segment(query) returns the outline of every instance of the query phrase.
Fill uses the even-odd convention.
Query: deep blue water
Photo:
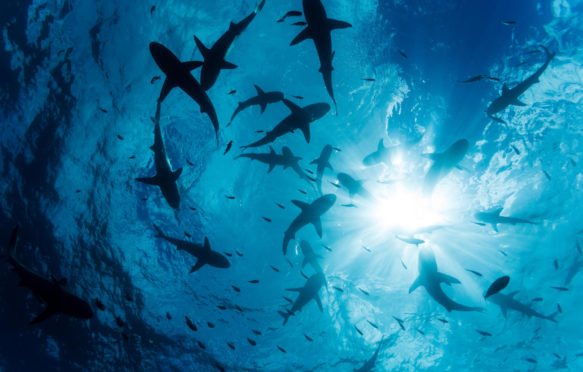
[[[159,123],[172,170],[184,168],[177,181],[181,206],[174,211],[157,188],[134,180],[155,175],[153,119],[165,76],[151,56],[149,43],[161,42],[182,61],[203,60],[192,35],[210,48],[230,26],[253,13],[256,3],[250,1],[169,1],[157,4],[132,1],[11,0],[0,4],[0,89],[2,201],[0,238],[6,248],[13,227],[20,226],[16,259],[44,278],[68,279],[63,289],[90,303],[95,315],[87,321],[58,314],[36,325],[28,324],[45,307],[2,261],[0,272],[0,371],[206,370],[263,371],[351,371],[359,368],[378,351],[375,371],[471,371],[583,370],[582,269],[583,197],[583,2],[579,0],[464,0],[460,1],[322,0],[329,18],[345,21],[353,26],[332,31],[332,84],[338,107],[337,113],[323,81],[313,40],[289,44],[304,27],[304,15],[277,22],[288,10],[303,11],[301,1],[269,0],[229,49],[226,60],[239,67],[222,70],[208,94],[219,118],[219,147],[208,115],[178,87],[161,104]],[[335,204],[321,216],[322,238],[311,224],[300,229],[283,256],[282,237],[301,210],[290,201],[312,202],[321,196],[314,182],[301,179],[291,168],[268,171],[268,166],[237,155],[292,149],[305,176],[316,177],[315,160],[327,143],[334,147],[322,181],[322,194],[336,194]],[[254,83],[266,91],[280,91],[297,106],[326,102],[332,109],[312,124],[309,144],[299,128],[258,148],[240,148],[262,138],[291,112],[282,102],[245,109],[227,126],[237,103],[257,95]],[[422,287],[408,293],[419,274],[419,256],[432,251],[439,271],[460,280],[440,287],[455,301],[482,311],[447,311]],[[284,324],[281,315],[299,295],[285,289],[302,287],[318,270],[309,264],[302,268],[301,239],[311,243],[326,281],[318,291],[323,311],[313,299]],[[207,236],[212,249],[228,259],[230,268],[205,266],[189,274],[197,259],[156,236],[155,224],[169,236],[201,244]],[[537,71],[547,59],[542,45],[555,55],[539,80],[519,97],[524,106],[512,105],[490,119],[485,111],[507,85],[511,89]],[[508,274],[511,282],[493,299],[511,295],[543,318],[502,309],[483,295],[494,280]],[[462,138],[469,142],[468,150],[445,171],[431,190],[424,189],[439,154]],[[502,208],[501,215],[529,221],[492,226],[475,213]],[[367,167],[362,160],[376,149],[380,138],[391,154],[381,163]],[[352,195],[337,181],[344,172],[360,182],[369,194]],[[473,82],[460,82],[478,75],[489,76]],[[189,329],[185,316],[192,320],[198,330]],[[201,67],[190,75],[200,82]]]

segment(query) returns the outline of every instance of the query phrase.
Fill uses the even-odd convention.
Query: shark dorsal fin
[[[502,93],[503,94],[507,94],[509,91],[509,89],[507,85],[505,84],[503,84]]]
[[[258,95],[260,96],[266,93],[259,87],[260,86],[255,85],[254,86],[256,90]]]
[[[270,154],[276,154],[276,153],[272,146],[269,146]]]
[[[302,209],[302,211],[306,210],[310,205],[307,203],[300,201],[296,200],[292,200],[292,203],[301,209]]]
[[[503,207],[500,207],[495,209],[491,212],[497,216],[499,216],[501,213],[503,209]]]
[[[377,147],[377,151],[382,151],[384,149],[384,145],[382,137],[379,142]]]
[[[209,241],[207,237],[205,237],[204,240],[204,249],[208,251],[210,251],[211,250]]]

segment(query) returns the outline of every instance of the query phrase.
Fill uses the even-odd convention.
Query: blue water
[[[234,44],[225,59],[239,68],[223,70],[208,93],[218,115],[220,140],[218,148],[210,120],[186,94],[176,87],[161,105],[160,125],[172,169],[184,168],[178,182],[181,206],[174,212],[157,188],[137,183],[134,178],[154,175],[152,119],[164,77],[148,50],[150,41],[161,42],[183,61],[202,60],[192,35],[210,47],[229,27],[255,11],[254,1],[168,1],[158,4],[135,1],[20,1],[3,1],[0,8],[1,213],[1,240],[7,243],[13,226],[21,226],[17,259],[43,277],[67,278],[66,290],[91,303],[95,314],[89,321],[57,315],[37,325],[27,324],[44,308],[4,262],[0,271],[0,371],[206,370],[289,371],[351,371],[359,368],[379,350],[375,371],[583,370],[582,274],[576,274],[581,264],[583,183],[583,2],[579,0],[464,0],[460,1],[322,0],[329,17],[351,23],[351,28],[332,30],[334,92],[338,107],[337,113],[323,83],[318,56],[311,40],[288,46],[304,26],[292,25],[305,20],[303,16],[275,22],[290,10],[302,10],[302,2],[269,0]],[[298,129],[271,144],[278,153],[287,145],[311,173],[317,170],[311,163],[327,143],[334,147],[322,184],[323,194],[336,194],[336,204],[322,216],[322,238],[310,224],[300,230],[283,256],[282,235],[300,211],[290,200],[312,202],[320,196],[313,183],[300,179],[292,170],[279,167],[267,174],[267,165],[239,158],[241,147],[258,140],[291,112],[281,103],[270,104],[262,115],[258,106],[243,111],[226,127],[238,103],[255,95],[254,83],[267,91],[282,91],[289,100],[301,106],[324,101],[333,108],[312,124],[309,144]],[[438,269],[462,282],[441,288],[459,303],[483,308],[482,312],[448,312],[422,288],[408,292],[418,275],[418,255],[423,250],[433,251]],[[298,294],[285,289],[303,286],[315,270],[307,264],[298,245],[303,238],[311,243],[327,281],[319,291],[323,312],[313,300],[284,324],[278,312],[290,307]],[[202,244],[204,237],[231,262],[228,269],[206,266],[189,275],[196,259],[155,236],[154,223],[170,236]],[[539,80],[519,98],[526,106],[511,106],[491,120],[484,111],[501,94],[503,82],[512,88],[532,74],[546,61],[540,44],[557,53]],[[428,193],[421,190],[432,163],[429,153],[442,152],[459,139],[469,140],[468,153]],[[514,298],[556,321],[507,312],[482,297],[489,285],[504,274],[511,277],[503,295],[518,291]],[[488,225],[476,219],[475,213],[503,208],[501,215],[525,219],[531,223]],[[335,185],[340,171],[360,180],[373,199],[352,195]],[[365,167],[362,159],[375,150],[381,137],[393,154],[386,163]],[[499,78],[460,83],[479,74]],[[268,145],[244,153],[269,153]],[[197,325],[197,332],[186,326],[185,315]],[[424,240],[417,246],[396,238]],[[95,307],[95,298],[105,304],[105,311]],[[191,73],[199,81],[200,68]]]

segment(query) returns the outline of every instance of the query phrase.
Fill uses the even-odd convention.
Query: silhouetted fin
[[[319,218],[316,220],[312,221],[312,223],[314,226],[319,237],[322,238],[322,228],[321,221]]]
[[[158,99],[158,102],[162,102],[168,95],[172,89],[178,86],[178,85],[172,82],[167,78],[166,78],[162,88],[161,91],[160,95]]]
[[[37,324],[47,319],[56,314],[56,311],[50,307],[47,307],[43,312],[38,315],[29,323],[30,325]]]
[[[259,87],[260,86],[255,85],[254,86],[256,90],[258,95],[262,95],[266,93]]]
[[[160,184],[160,180],[156,175],[155,177],[143,178],[136,178],[136,181],[146,184],[151,185],[155,185],[159,186]]]
[[[210,51],[207,47],[206,48],[200,39],[198,39],[196,35],[194,35],[194,39],[197,46],[197,47],[205,59],[206,59],[208,55],[209,57]]]
[[[300,201],[296,200],[292,200],[292,203],[298,207],[303,210],[307,208],[309,208],[310,205],[307,203]]]
[[[303,288],[304,287],[298,287],[296,288],[287,288],[286,291],[288,291],[301,292]]]
[[[461,282],[456,278],[443,273],[439,273],[441,272],[437,273],[436,274],[436,278],[439,282],[443,282],[447,284],[447,285],[456,284],[460,284]]]
[[[520,106],[526,106],[526,104],[522,102],[517,98],[511,102],[511,105]]]
[[[197,263],[191,268],[190,273],[192,273],[198,270],[205,265],[206,262],[200,259],[198,259]]]
[[[221,69],[234,69],[238,67],[238,66],[232,63],[225,61],[224,60],[221,64]]]
[[[353,26],[350,23],[338,20],[330,19],[328,19],[327,22],[329,30],[340,29],[349,28]]]
[[[296,45],[297,44],[301,42],[310,38],[312,38],[311,33],[309,28],[306,28],[301,32],[294,38],[290,44],[290,46]]]
[[[322,303],[320,297],[316,294],[314,297],[314,299],[316,302],[321,312],[323,312],[323,308]]]
[[[180,176],[183,170],[183,168],[179,168],[179,169],[173,172],[172,172],[171,176],[171,180],[174,181],[176,181]]]
[[[299,106],[292,102],[286,99],[283,99],[282,102],[289,108],[292,113],[299,113],[303,112],[303,109]]]
[[[183,62],[182,65],[186,67],[191,71],[203,65],[203,62],[201,61],[191,61],[187,62]]]
[[[411,293],[416,290],[419,286],[422,286],[423,284],[421,276],[419,276],[410,287],[409,289],[409,293]]]

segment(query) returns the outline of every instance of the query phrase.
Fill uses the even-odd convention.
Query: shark
[[[192,256],[198,258],[196,263],[190,270],[190,274],[198,270],[207,264],[214,267],[225,269],[230,267],[230,264],[227,258],[221,254],[211,249],[209,241],[207,237],[204,238],[204,244],[202,245],[170,237],[164,234],[160,228],[157,225],[153,225],[157,233],[155,237],[163,239],[175,246],[180,251],[184,251]]]
[[[411,293],[420,286],[424,286],[429,295],[449,312],[454,311],[482,311],[481,307],[472,307],[460,304],[448,297],[441,287],[442,282],[448,285],[455,284],[460,284],[459,280],[451,276],[445,274],[438,271],[438,269],[433,251],[429,248],[423,248],[419,253],[419,261],[418,265],[419,271],[419,275],[409,289],[409,293]]]
[[[573,261],[567,270],[567,272],[564,283],[565,286],[568,286],[576,275],[583,269],[583,257],[582,253],[581,248],[578,241],[577,240],[577,245],[578,255]]]
[[[310,264],[316,272],[321,272],[323,271],[319,263],[318,264],[318,259],[322,259],[322,256],[315,253],[308,241],[302,240],[300,243],[300,248],[304,256],[302,264],[302,269],[307,265],[305,264]]]
[[[173,172],[166,153],[159,122],[160,114],[160,105],[158,102],[156,116],[154,120],[155,124],[154,132],[155,138],[154,143],[150,148],[154,153],[156,173],[155,177],[141,178],[137,178],[136,181],[146,184],[160,187],[161,192],[168,203],[173,209],[178,209],[180,205],[180,196],[176,182],[182,172],[182,167]]]
[[[354,197],[357,194],[367,199],[372,199],[372,196],[368,190],[362,186],[363,181],[356,180],[349,175],[341,172],[337,176],[339,183],[347,189],[349,193],[350,197]]]
[[[288,133],[292,133],[296,130],[301,130],[304,135],[306,142],[309,143],[311,138],[310,129],[310,124],[324,116],[330,109],[330,106],[326,103],[319,103],[313,104],[303,107],[301,107],[290,101],[284,98],[282,101],[290,110],[291,114],[281,121],[272,131],[268,131],[263,138],[249,145],[243,146],[244,150],[246,148],[258,147],[273,142],[278,138]]]
[[[332,62],[334,55],[332,48],[331,30],[342,29],[353,27],[350,23],[345,22],[328,18],[321,0],[303,0],[303,9],[307,25],[292,41],[289,45],[293,46],[307,39],[312,39],[319,57],[320,63],[320,67],[319,71],[322,75],[328,93],[337,109],[336,101],[334,95],[332,83],[332,73],[333,69]]]
[[[271,145],[269,148],[270,152],[268,153],[252,153],[239,155],[234,159],[242,158],[246,158],[268,164],[269,168],[267,173],[270,173],[277,165],[282,166],[284,170],[289,167],[297,173],[300,178],[308,182],[312,182],[316,180],[307,175],[302,169],[299,164],[299,160],[303,158],[294,156],[290,148],[286,146],[282,147],[282,155],[277,154]]]
[[[453,144],[445,151],[441,153],[426,154],[433,162],[424,179],[423,190],[425,194],[431,194],[437,183],[448,174],[450,173],[453,168],[459,167],[458,163],[465,157],[469,147],[469,142],[465,139],[460,139]]]
[[[303,227],[309,224],[313,224],[319,237],[322,237],[322,227],[320,217],[331,208],[336,201],[336,196],[333,194],[327,194],[315,200],[310,204],[296,200],[292,200],[292,203],[301,209],[300,213],[292,222],[288,228],[284,233],[283,244],[283,254],[286,255],[288,245],[290,240],[295,238],[295,234]]]
[[[210,119],[214,128],[217,144],[218,146],[219,130],[219,124],[217,115],[214,107],[208,95],[195,78],[191,75],[190,71],[200,66],[201,62],[196,61],[182,62],[165,46],[156,42],[151,42],[149,46],[152,57],[160,69],[165,73],[166,77],[158,101],[159,103],[163,102],[173,88],[179,87],[199,105],[201,113],[206,113]]]
[[[499,306],[505,317],[508,311],[510,310],[518,312],[525,316],[530,317],[534,317],[543,319],[551,321],[556,323],[555,317],[556,313],[546,316],[536,311],[532,307],[520,302],[513,297],[519,292],[515,291],[507,295],[506,294],[498,293],[488,297],[488,300],[495,304]]]
[[[383,345],[384,337],[383,337],[379,343],[377,349],[370,359],[365,362],[360,368],[352,370],[355,372],[367,372],[372,371],[375,367],[376,362],[378,358],[378,356]]]
[[[378,144],[376,151],[366,156],[363,160],[363,164],[366,166],[373,166],[378,164],[383,163],[390,166],[390,159],[391,155],[390,148],[384,146],[383,138],[381,139]]]
[[[319,158],[313,160],[310,164],[314,164],[317,166],[316,177],[316,182],[318,191],[321,195],[322,191],[321,189],[322,185],[322,180],[325,169],[328,168],[333,171],[333,168],[330,163],[330,159],[333,149],[331,145],[327,144],[322,150]]]
[[[417,246],[421,244],[425,243],[425,241],[421,239],[417,238],[413,236],[406,237],[397,235],[395,235],[395,238],[399,240],[408,244],[415,245]]]
[[[241,35],[265,4],[265,0],[262,0],[256,7],[253,12],[238,23],[231,22],[228,29],[215,43],[209,50],[195,34],[194,38],[195,42],[205,61],[198,63],[202,67],[200,80],[202,88],[206,91],[210,89],[215,83],[222,69],[235,69],[237,66],[225,60],[227,54],[231,48],[236,38]]]
[[[304,286],[296,288],[288,288],[287,291],[291,291],[298,292],[298,296],[294,302],[291,309],[286,310],[285,312],[281,311],[277,312],[284,318],[283,324],[286,324],[290,316],[293,316],[297,312],[302,310],[311,300],[315,300],[321,312],[323,312],[323,308],[321,300],[319,296],[319,291],[326,283],[325,275],[321,272],[317,272],[308,278]]]
[[[282,101],[284,97],[283,93],[278,91],[268,92],[264,92],[259,86],[255,85],[254,86],[257,92],[257,96],[248,99],[239,103],[236,109],[232,115],[230,120],[227,126],[230,126],[233,121],[238,114],[244,110],[252,106],[258,105],[261,109],[261,114],[263,114],[266,109],[267,105],[270,104]]]
[[[12,269],[20,279],[19,286],[25,287],[31,290],[35,297],[43,301],[46,305],[43,311],[35,317],[30,323],[31,325],[40,323],[48,319],[54,315],[60,314],[79,319],[89,319],[93,317],[94,313],[89,304],[84,300],[71,293],[64,289],[66,283],[66,279],[56,280],[53,276],[49,281],[27,268],[16,259],[15,255],[18,242],[18,234],[19,228],[15,227],[12,232],[8,248],[7,262],[11,265]]]
[[[543,65],[533,74],[517,85],[513,88],[509,89],[505,83],[503,86],[501,97],[496,98],[488,107],[486,112],[489,117],[498,122],[504,122],[503,120],[494,116],[496,114],[504,110],[510,105],[521,106],[525,106],[527,105],[519,100],[520,96],[533,85],[539,82],[540,77],[547,68],[554,57],[556,53],[552,53],[545,47],[541,45],[547,56],[547,58]]]
[[[477,212],[474,217],[479,221],[483,223],[490,224],[494,230],[494,231],[498,232],[498,224],[508,224],[512,225],[521,224],[536,224],[538,223],[524,219],[512,217],[508,217],[500,216],[501,211],[502,213],[503,208],[497,208],[493,210],[488,212]]]

